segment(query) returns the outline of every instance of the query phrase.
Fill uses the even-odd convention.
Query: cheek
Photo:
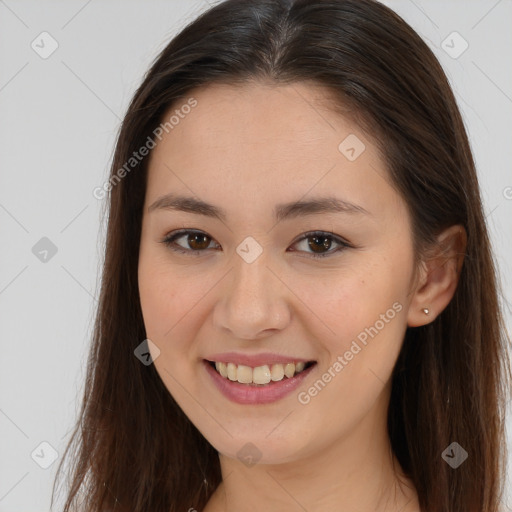
[[[140,301],[147,337],[157,344],[161,351],[167,351],[170,345],[178,344],[182,337],[179,329],[184,320],[180,321],[193,307],[193,296],[187,292],[191,289],[185,285],[159,261],[148,254],[140,257],[138,276]]]
[[[147,337],[157,346],[159,351],[157,356],[152,354],[155,368],[165,386],[171,395],[182,408],[187,406],[187,394],[183,390],[184,385],[188,390],[194,377],[191,362],[195,355],[191,350],[191,340],[195,334],[193,327],[190,323],[191,312],[195,303],[194,296],[186,291],[191,288],[183,285],[168,268],[164,272],[164,266],[153,260],[141,258],[139,266],[139,289],[141,306]]]
[[[327,359],[321,362],[328,368],[332,368],[331,372],[341,376],[332,387],[340,389],[336,392],[347,393],[347,400],[357,399],[363,402],[373,400],[382,389],[392,370],[401,347],[407,323],[406,319],[408,280],[409,274],[412,269],[412,261],[406,253],[392,255],[376,254],[371,259],[361,257],[357,265],[350,265],[350,272],[341,272],[322,287],[312,287],[311,282],[303,281],[304,290],[308,289],[308,303],[317,314],[328,329],[321,329],[323,334],[317,337],[326,350]],[[336,360],[339,364],[332,369]]]
[[[169,287],[168,278],[157,271],[154,266],[142,262],[139,266],[139,290],[141,306],[145,324],[147,336],[156,340],[162,341],[167,330],[171,329],[174,318],[170,313],[174,311],[175,297],[175,291]]]
[[[208,312],[205,308],[207,294],[214,286],[218,279],[217,275],[192,273],[186,270],[170,266],[168,262],[162,260],[161,256],[148,254],[140,258],[139,267],[139,289],[141,306],[147,337],[157,345],[161,352],[161,357],[155,362],[157,367],[159,363],[166,362],[166,366],[171,366],[177,371],[181,371],[185,359],[189,362],[195,363],[198,356],[194,342],[198,335],[198,332],[206,321]]]
[[[355,276],[339,282],[337,290],[326,297],[318,293],[318,305],[322,318],[336,334],[321,339],[320,343],[324,344],[328,357],[328,361],[322,361],[322,371],[300,397],[301,403],[309,402],[302,411],[310,418],[323,418],[328,409],[330,417],[329,426],[324,428],[324,436],[333,438],[356,427],[374,408],[377,402],[380,414],[384,414],[385,398],[383,394],[399,353],[406,328],[406,308],[400,299],[401,293],[388,275],[380,281],[370,273],[366,273],[364,278]]]
[[[351,265],[348,271],[344,269],[330,274],[328,279],[322,280],[298,277],[294,278],[296,284],[294,290],[310,311],[310,318],[318,317],[322,331],[318,331],[319,338],[327,344],[331,353],[347,350],[350,343],[355,338],[367,328],[380,321],[381,315],[394,319],[398,309],[405,309],[404,301],[406,289],[406,281],[403,277],[404,273],[398,276],[396,271],[381,262],[374,262],[361,259],[357,266]],[[393,308],[394,303],[400,304]]]

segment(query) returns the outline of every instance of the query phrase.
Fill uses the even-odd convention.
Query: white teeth
[[[304,370],[305,366],[304,362],[280,364],[265,365],[252,368],[245,365],[236,365],[232,363],[215,362],[215,367],[217,371],[222,377],[227,378],[232,381],[237,381],[244,384],[252,384],[265,385],[272,381],[275,382],[283,380],[284,377],[291,378]]]
[[[284,372],[287,377],[289,378],[293,377],[293,376],[295,372],[295,364],[293,363],[287,363],[284,368]]]
[[[215,365],[217,370],[222,376],[226,378],[228,375],[227,371],[227,367],[225,363],[220,362],[216,362]]]
[[[237,379],[237,367],[236,365],[232,363],[228,363],[227,366],[227,376],[229,380],[236,381]]]
[[[246,366],[242,365],[238,365],[236,370],[236,374],[238,382],[246,384],[252,383],[253,379],[252,371],[251,367]]]
[[[284,375],[284,368],[282,364],[276,364],[272,365],[271,373],[271,377],[272,381],[279,381],[283,379]]]
[[[271,379],[271,373],[268,365],[263,365],[265,366],[260,366],[255,368],[252,372],[252,379],[253,383],[258,384],[268,384]]]

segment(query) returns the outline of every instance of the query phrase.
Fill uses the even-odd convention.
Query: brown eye
[[[325,235],[319,236],[317,235],[312,237],[308,237],[309,240],[308,245],[315,253],[320,253],[327,252],[330,247],[331,247],[332,243],[332,239],[328,236],[323,236]]]
[[[194,250],[199,250],[206,249],[209,245],[210,238],[207,235],[199,233],[192,233],[187,236],[186,240],[190,247]]]
[[[325,258],[352,246],[351,244],[340,237],[328,232],[314,232],[307,233],[293,245],[298,245],[303,242],[307,241],[306,247],[298,252],[305,252],[309,257],[316,258]],[[170,234],[161,242],[173,251],[195,255],[199,255],[207,252],[213,239],[203,232],[191,230],[181,230]],[[185,240],[180,243],[176,242],[181,239]],[[334,244],[334,250],[331,250]]]
[[[297,241],[295,245],[298,245],[303,242],[307,241],[306,246],[299,252],[304,252],[308,254],[309,257],[316,258],[326,258],[347,248],[353,247],[352,245],[340,237],[328,232],[315,232],[311,233],[306,233],[301,239]],[[333,246],[335,244],[334,249],[330,250]]]
[[[195,253],[204,252],[210,245],[213,239],[204,233],[190,230],[181,230],[166,237],[162,242],[171,249],[179,252],[188,253]],[[176,242],[181,239],[185,241],[181,243]]]

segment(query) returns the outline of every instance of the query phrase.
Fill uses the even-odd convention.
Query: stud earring
[[[429,314],[429,310],[428,308],[424,308],[422,311],[427,315]]]

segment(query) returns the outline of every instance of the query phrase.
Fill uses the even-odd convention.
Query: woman
[[[109,219],[101,295],[80,421],[66,453],[77,448],[66,511],[84,498],[81,510],[148,511],[335,510],[451,512],[460,511],[497,512],[504,470],[503,416],[510,376],[506,348],[508,343],[499,306],[496,278],[473,159],[459,110],[443,70],[425,43],[399,16],[375,0],[267,1],[228,0],[208,10],[175,37],[156,60],[132,101],[120,131],[110,179],[102,190],[109,193]]]

